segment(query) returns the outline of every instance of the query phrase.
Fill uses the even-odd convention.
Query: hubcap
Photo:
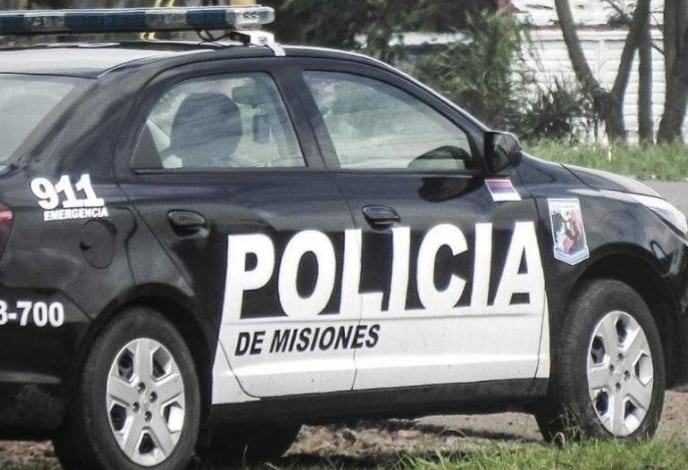
[[[129,459],[136,464],[147,467],[156,465],[166,460],[173,452],[179,440],[184,423],[186,409],[183,379],[177,364],[169,350],[157,341],[146,338],[139,338],[129,343],[116,355],[108,375],[106,405],[111,430],[120,448]]]
[[[639,428],[651,404],[653,387],[653,365],[651,352],[645,333],[637,321],[627,313],[620,311],[613,311],[605,315],[596,325],[590,342],[587,363],[587,377],[589,393],[593,407],[603,426],[613,435],[619,437],[628,436]]]

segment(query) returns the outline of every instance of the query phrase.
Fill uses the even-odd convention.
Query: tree
[[[273,28],[278,39],[286,43],[304,44],[353,50],[361,49],[384,60],[393,60],[397,51],[391,44],[391,40],[402,33],[413,31],[455,31],[466,24],[466,19],[470,13],[487,9],[495,10],[497,6],[496,0],[466,0],[459,2],[452,0],[340,0],[333,2],[318,0],[264,0],[260,3],[276,8],[278,19]],[[363,44],[359,41],[364,38]]]
[[[649,17],[648,17],[643,30],[641,41],[639,47],[639,75],[638,108],[639,138],[641,143],[654,143],[654,122],[652,110],[653,101],[652,98],[652,89],[653,85],[652,76],[653,71],[652,64],[652,41]]]
[[[665,0],[664,15],[664,42],[667,89],[663,116],[660,123],[657,138],[659,142],[670,142],[682,139],[682,128],[685,117],[688,98],[688,0]]]
[[[584,55],[577,32],[570,6],[569,0],[555,0],[556,11],[575,74],[584,91],[593,97],[598,111],[605,121],[608,138],[612,141],[625,141],[627,137],[623,115],[623,104],[635,53],[639,46],[648,20],[650,8],[650,0],[639,0],[636,6],[622,53],[619,68],[612,89],[608,90],[603,87],[595,77]]]
[[[654,143],[654,123],[652,105],[653,105],[652,92],[653,81],[652,50],[654,47],[651,34],[651,23],[649,14],[645,19],[645,23],[639,45],[638,49],[639,61],[638,70],[639,74],[638,87],[638,127],[639,141],[642,143]],[[612,0],[605,0],[616,11],[618,18],[613,22],[618,25],[631,25],[633,20],[623,8]],[[660,53],[664,52],[659,48]]]
[[[524,26],[516,20],[502,12],[492,13],[488,12],[471,16],[462,32],[465,36],[466,40],[434,48],[419,59],[415,72],[420,80],[429,84],[435,89],[454,102],[458,103],[472,114],[492,127],[515,130],[517,118],[522,114],[523,106],[522,97],[526,94],[525,89],[531,82],[525,83],[528,77],[518,73],[518,59],[524,43]]]

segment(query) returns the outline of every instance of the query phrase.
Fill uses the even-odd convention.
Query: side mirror
[[[516,136],[510,133],[489,131],[486,132],[484,140],[485,144],[485,150],[484,154],[489,172],[493,174],[498,173],[510,166],[515,166],[520,162],[522,155],[522,148]]]
[[[430,151],[418,157],[409,163],[407,168],[421,170],[446,170],[451,171],[464,170],[471,160],[471,156],[464,150],[460,148],[452,146],[441,146]]]

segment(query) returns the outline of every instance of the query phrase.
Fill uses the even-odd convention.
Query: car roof
[[[214,43],[147,41],[138,42],[106,43],[55,43],[13,48],[0,48],[0,73],[13,74],[23,73],[29,74],[61,75],[94,78],[123,66],[141,66],[191,55],[206,53],[210,58],[216,54],[223,58],[242,57],[263,57],[275,54],[269,48],[261,46],[246,46]],[[303,47],[285,47],[289,56],[298,56],[345,59],[380,64],[375,61],[360,55],[335,50]]]
[[[0,73],[18,73],[64,75],[94,77],[120,66],[132,63],[146,63],[164,58],[207,51],[213,47],[191,47],[181,44],[147,44],[142,42],[129,44],[123,43],[115,43],[99,44],[87,43],[47,44],[28,47],[0,49]]]

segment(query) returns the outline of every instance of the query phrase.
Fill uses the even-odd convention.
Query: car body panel
[[[18,300],[63,305],[66,319],[60,327],[0,326],[4,354],[0,366],[0,436],[44,436],[59,427],[92,341],[120,309],[133,304],[153,306],[173,321],[194,350],[207,408],[215,422],[285,421],[316,422],[358,416],[408,416],[436,412],[527,409],[546,394],[550,372],[550,345],[557,341],[569,300],[580,280],[616,272],[614,267],[642,266],[663,295],[660,330],[666,338],[671,386],[688,383],[686,241],[654,214],[624,192],[648,193],[642,186],[526,157],[498,174],[489,174],[483,161],[484,125],[401,73],[363,56],[304,48],[286,48],[286,57],[277,57],[268,47],[192,48],[187,45],[141,45],[87,49],[92,61],[82,67],[73,60],[84,48],[65,50],[37,49],[23,62],[16,51],[0,51],[0,71],[80,76],[86,83],[82,96],[63,110],[50,127],[32,136],[22,157],[0,175],[0,199],[14,214],[11,238],[0,262],[0,298],[14,308]],[[265,72],[275,80],[307,163],[305,168],[216,171],[135,170],[130,164],[147,112],[171,85],[196,77],[246,72]],[[467,134],[476,167],[453,173],[348,171],[338,167],[335,148],[302,76],[304,70],[346,71],[384,82],[420,99]],[[577,204],[585,230],[586,257],[567,262],[557,258],[552,210],[562,200]],[[84,208],[101,212],[68,212],[62,192],[56,209],[44,209],[35,190],[62,182],[83,198],[89,195],[75,187],[88,181],[102,205]],[[419,296],[419,284],[439,293],[450,279],[467,282],[454,307],[430,312]],[[394,226],[372,227],[361,210],[371,205],[393,208],[401,220]],[[205,223],[186,232],[169,224],[172,210],[202,216]],[[489,178],[509,183],[519,200],[497,200],[486,185]],[[432,253],[435,264],[419,258],[427,233],[444,233]],[[236,289],[227,282],[250,277],[257,263],[269,267],[267,277]],[[324,346],[320,335],[336,335],[341,330],[347,347]],[[328,279],[323,300],[311,302],[317,283],[329,272]],[[416,275],[419,264],[432,267],[432,279]],[[63,220],[46,220],[46,211],[61,211],[54,216]],[[260,257],[272,250],[273,266]],[[243,256],[232,265],[234,249]],[[466,245],[453,245],[461,233]],[[288,273],[280,288],[280,271]]]

